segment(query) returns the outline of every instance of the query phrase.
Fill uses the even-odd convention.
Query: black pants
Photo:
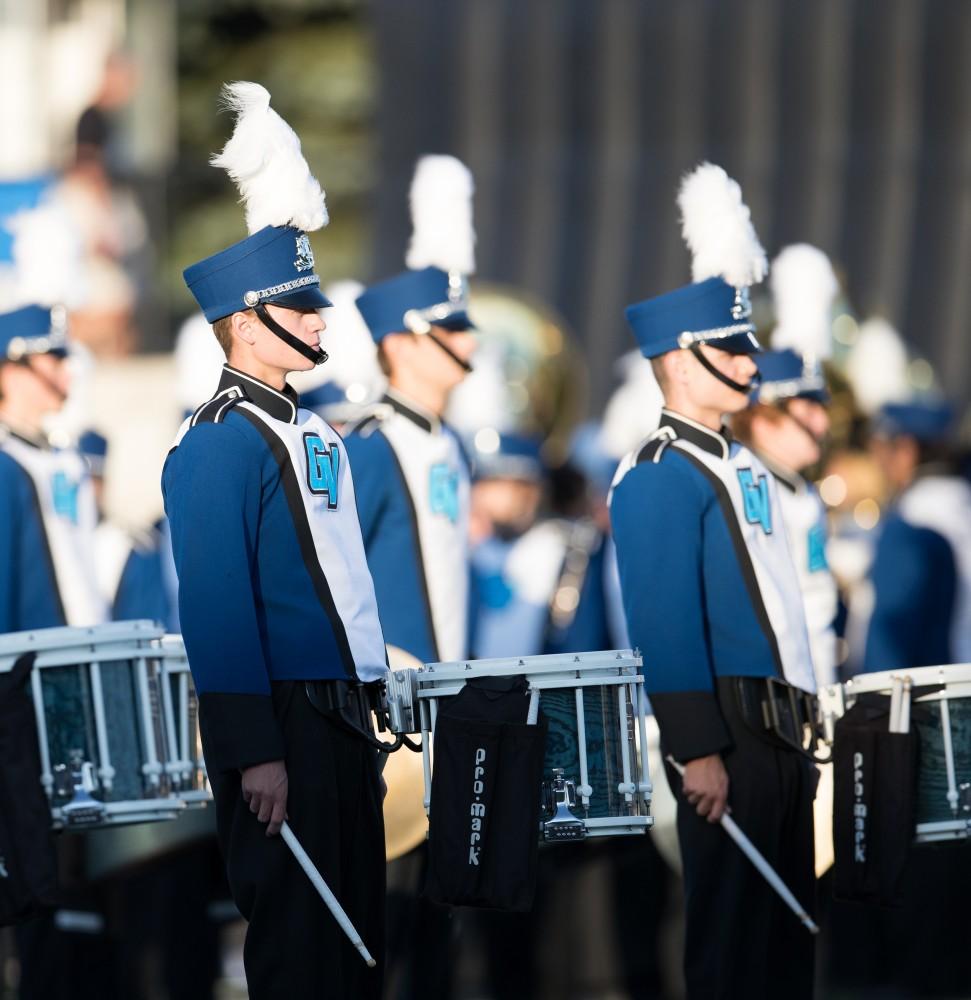
[[[383,980],[385,862],[381,795],[374,751],[363,740],[311,706],[302,683],[285,682],[274,685],[274,702],[285,738],[288,779],[288,817],[291,827],[354,924],[379,967],[369,970],[344,934],[279,836],[270,838],[242,798],[238,773],[224,772],[210,776],[216,802],[218,835],[234,900],[249,924],[243,953],[250,1000],[322,1000],[379,998]]]
[[[685,974],[689,998],[799,999],[813,997],[814,940],[719,825],[706,822],[682,797],[680,779],[669,770],[670,787],[678,789],[678,834],[683,859],[686,921],[685,936]],[[815,893],[812,804],[815,791],[815,768],[797,752],[776,745],[749,729],[738,713],[733,693],[727,684],[719,688],[721,706],[732,733],[734,748],[723,757],[730,781],[729,804],[735,820],[811,915],[814,911]]]

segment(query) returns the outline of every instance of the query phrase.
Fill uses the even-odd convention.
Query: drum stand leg
[[[106,723],[102,681],[99,663],[89,663],[89,672],[91,684],[99,762],[98,775],[104,790],[109,793],[112,789],[115,770],[111,763]]]
[[[940,701],[942,732],[948,788],[947,797],[953,815],[957,816],[959,796],[957,785],[952,741],[948,699],[943,697]]]

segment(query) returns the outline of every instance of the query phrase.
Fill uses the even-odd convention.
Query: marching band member
[[[586,511],[586,479],[568,466],[554,476],[543,467],[539,439],[517,434],[496,434],[495,448],[476,451],[473,503],[488,509],[493,533],[474,547],[472,554],[472,623],[470,644],[476,656],[485,658],[587,651],[622,647],[624,640],[611,635],[606,567],[608,542]],[[551,506],[581,508],[552,510],[552,516],[540,516],[545,491],[560,483]],[[568,489],[572,496],[562,496]]]
[[[368,287],[355,301],[377,347],[378,362],[388,381],[387,391],[371,416],[354,426],[345,441],[359,488],[358,503],[362,530],[387,642],[424,662],[457,660],[467,656],[469,481],[468,462],[455,432],[442,420],[450,394],[472,368],[469,363],[475,344],[467,308],[466,276],[474,271],[474,236],[472,228],[472,178],[466,167],[450,156],[428,156],[419,161],[411,189],[413,235],[404,272]],[[389,870],[389,966],[403,965],[406,995],[435,997],[451,995],[451,913],[414,897],[426,853],[422,848],[397,860]],[[431,940],[442,946],[433,961],[424,952]]]
[[[875,418],[871,448],[895,496],[882,524],[868,577],[872,602],[863,657],[864,671],[879,671],[971,661],[971,486],[950,464],[949,439],[954,413],[944,401],[931,399],[885,405]]]
[[[773,262],[770,279],[776,308],[777,326],[773,336],[773,350],[758,355],[760,383],[749,408],[733,416],[731,426],[739,440],[753,450],[776,480],[785,529],[802,591],[817,686],[831,685],[837,681],[837,642],[834,624],[838,610],[838,591],[826,558],[827,511],[815,487],[802,473],[820,462],[825,438],[829,431],[828,394],[821,364],[832,352],[830,313],[838,285],[829,260],[823,252],[804,243],[786,247]]]
[[[269,93],[256,83],[236,83],[226,87],[227,104],[238,114],[233,135],[213,164],[225,168],[241,188],[250,236],[185,270],[185,278],[228,358],[216,394],[183,424],[164,467],[162,484],[180,587],[180,614],[186,648],[200,701],[200,724],[222,849],[235,902],[249,923],[244,958],[250,995],[258,1000],[317,994],[353,998],[381,996],[381,969],[368,971],[281,840],[275,836],[286,817],[375,956],[383,954],[384,862],[380,782],[373,751],[347,718],[366,718],[365,684],[385,677],[384,642],[358,521],[354,482],[342,440],[322,419],[299,407],[285,375],[326,361],[317,346],[324,324],[316,310],[326,307],[307,234],[327,223],[323,193],[308,169],[295,134],[269,105]]]
[[[811,997],[814,955],[810,938],[716,823],[727,808],[803,904],[811,908],[814,884],[812,821],[813,772],[810,762],[794,748],[802,720],[780,715],[772,732],[763,725],[763,708],[803,703],[815,687],[801,594],[784,532],[776,484],[763,465],[724,430],[723,417],[745,408],[757,370],[751,355],[760,349],[749,317],[748,286],[764,277],[767,266],[738,187],[720,168],[705,163],[684,180],[679,197],[685,236],[693,255],[692,284],[629,307],[626,315],[644,355],[651,360],[666,403],[658,430],[620,464],[612,493],[611,513],[630,640],[643,651],[645,685],[660,727],[663,750],[685,766],[676,818],[684,871],[686,910],[685,970],[689,997]]]
[[[88,626],[103,623],[107,611],[96,586],[94,556],[95,496],[87,468],[77,449],[54,447],[46,432],[48,419],[65,407],[70,387],[68,328],[65,304],[77,304],[79,267],[77,242],[64,216],[53,205],[45,204],[6,222],[12,232],[16,300],[20,307],[0,315],[0,633],[61,626]],[[107,988],[111,977],[110,953],[101,898],[79,879],[81,843],[77,838],[57,844],[63,882],[71,891],[60,898],[89,932],[80,934],[61,909],[28,922],[16,930],[21,966],[20,997],[29,1000],[65,995],[92,996]],[[85,953],[85,991],[73,992]],[[70,687],[72,681],[60,677],[59,682]]]
[[[471,209],[472,180],[466,168],[452,157],[434,156],[419,161],[411,192],[414,234],[407,258],[409,270],[365,289],[356,304],[378,347],[378,360],[388,379],[388,390],[371,415],[351,429],[346,443],[357,479],[362,485],[358,508],[387,641],[425,662],[456,660],[466,656],[469,471],[459,439],[442,418],[451,390],[464,380],[475,345],[468,316],[465,277],[473,271]]]
[[[46,433],[46,421],[65,406],[70,386],[66,303],[77,292],[69,286],[78,274],[73,238],[60,211],[45,205],[7,221],[14,235],[14,267],[20,307],[0,315],[0,633],[63,625],[92,625],[105,621],[106,610],[95,583],[93,538],[97,517],[93,487],[84,461],[75,449],[53,447]]]

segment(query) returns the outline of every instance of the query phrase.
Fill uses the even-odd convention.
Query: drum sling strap
[[[431,795],[428,873],[424,893],[435,902],[506,910],[529,911],[535,892],[543,768],[548,723],[541,711],[536,725],[527,725],[529,694],[525,676],[510,677],[484,677],[471,680],[438,711],[434,740],[434,768]]]
[[[908,733],[889,732],[890,698],[884,695],[864,695],[836,722],[833,756],[834,778],[834,895],[840,899],[891,906],[898,902],[902,878],[915,836],[919,738],[915,725]],[[919,710],[912,707],[912,720]]]
[[[36,654],[31,651],[19,657],[10,671],[0,675],[0,926],[22,922],[54,904],[57,887],[56,861],[51,831],[51,816],[49,806],[40,782],[41,768],[34,708],[27,688]]]

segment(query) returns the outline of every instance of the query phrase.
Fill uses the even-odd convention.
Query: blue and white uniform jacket
[[[347,447],[358,488],[358,508],[368,561],[373,577],[387,643],[402,649],[423,662],[460,660],[467,656],[469,475],[467,461],[455,433],[436,417],[390,388],[373,414],[358,424],[347,437]]]
[[[317,415],[298,407],[296,395],[289,387],[282,393],[226,365],[216,395],[183,424],[163,469],[162,485],[179,582],[179,610],[186,649],[200,701],[200,720],[209,765],[224,770],[284,758],[284,742],[272,707],[271,684],[276,681],[334,679],[367,682],[382,678],[386,671],[385,650],[373,587],[364,553],[349,462],[340,436]]]
[[[53,450],[0,424],[0,633],[56,626],[89,626],[105,622],[107,612],[95,579],[94,536],[96,513],[93,489],[84,459],[74,450]]]
[[[681,762],[728,749],[733,741],[719,705],[718,679],[732,677],[777,677],[807,692],[816,691],[800,589],[784,529],[774,478],[752,453],[726,436],[664,409],[658,430],[620,463],[609,502],[630,641],[643,653],[645,683],[667,750]]]
[[[612,629],[611,602],[614,565],[609,540],[588,520],[551,519],[538,523],[514,541],[489,538],[473,549],[470,604],[470,645],[473,655],[484,658],[589,651],[622,647],[626,640],[626,628],[616,635]]]
[[[827,560],[826,547],[828,532],[826,508],[816,488],[799,474],[780,469],[766,459],[759,456],[775,477],[787,536],[802,594],[817,686],[827,686],[837,682],[837,641],[835,626],[838,610],[838,589]]]
[[[905,490],[887,514],[878,539],[869,575],[869,593],[863,592],[864,614],[869,614],[863,663],[865,671],[881,671],[960,662],[971,662],[971,487],[963,478],[925,471]]]

